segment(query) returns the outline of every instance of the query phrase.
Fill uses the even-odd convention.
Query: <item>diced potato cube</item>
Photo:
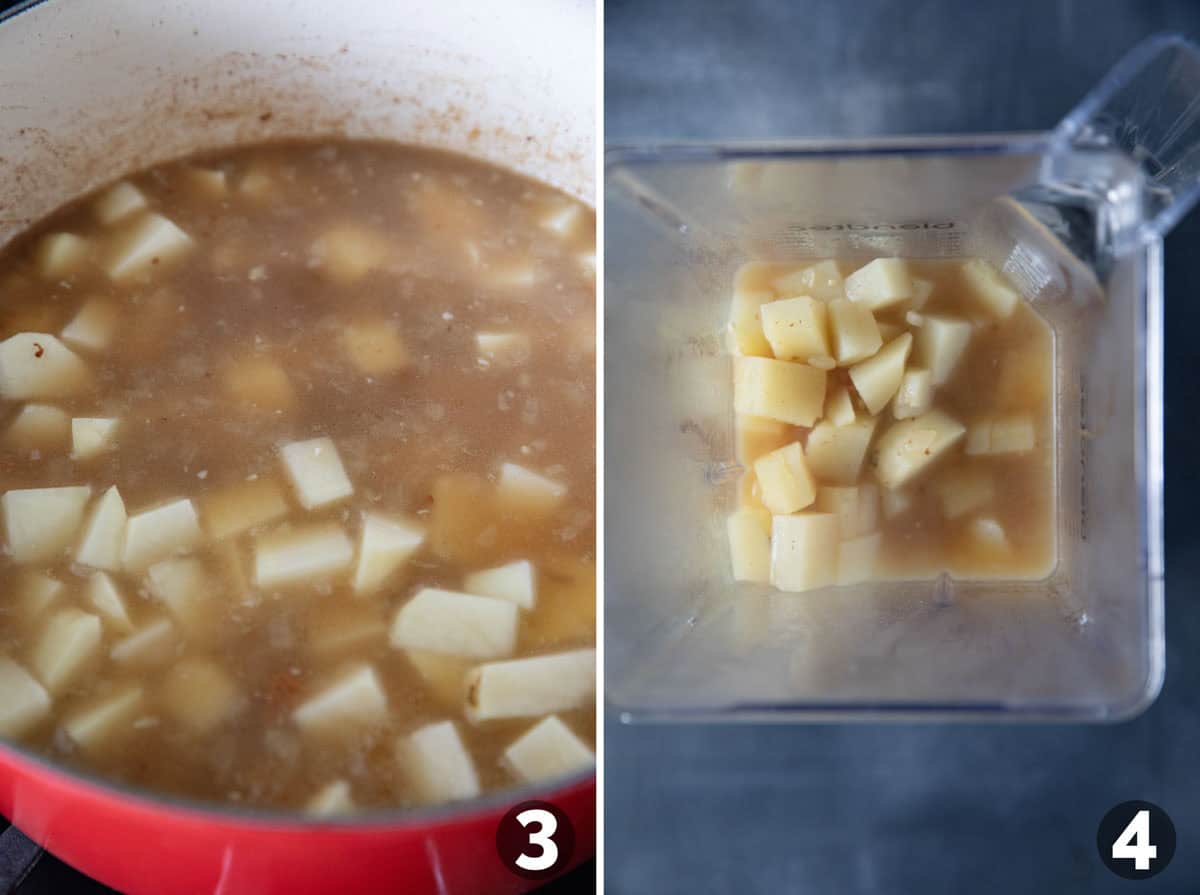
[[[466,714],[473,723],[502,718],[539,716],[586,706],[594,700],[596,687],[596,658],[594,649],[583,649],[534,657],[486,663],[471,670],[467,677]]]
[[[105,571],[92,573],[88,581],[87,590],[87,598],[92,608],[96,611],[112,630],[126,634],[131,633],[134,629],[125,601],[112,578]]]
[[[84,532],[75,556],[76,562],[90,567],[110,571],[119,571],[122,567],[121,555],[127,524],[127,515],[125,505],[115,484],[103,494],[93,509],[84,528]]]
[[[905,491],[882,488],[881,493],[881,502],[885,519],[892,519],[908,511],[913,505],[913,499],[911,494]]]
[[[188,634],[208,634],[218,620],[214,599],[221,594],[220,586],[207,571],[201,562],[193,558],[166,559],[151,566],[147,572],[149,589],[156,598],[164,603],[183,631]]]
[[[532,727],[506,748],[502,755],[502,762],[518,780],[529,783],[555,779],[593,766],[595,762],[594,752],[556,715],[550,715]]]
[[[964,450],[967,455],[986,455],[990,450],[992,420],[980,420],[971,424],[968,428]]]
[[[733,353],[748,356],[771,357],[771,347],[764,334],[760,310],[763,305],[773,300],[773,294],[767,291],[760,291],[737,289],[734,293],[731,317],[729,327]]]
[[[461,657],[421,650],[406,650],[405,655],[425,682],[437,702],[446,708],[450,708],[456,711],[460,709],[466,692],[466,673],[472,666],[471,661]]]
[[[877,449],[876,478],[885,488],[896,489],[917,477],[960,441],[965,433],[965,426],[940,411],[934,410],[913,419],[895,422],[880,438]]]
[[[145,707],[144,689],[140,686],[129,685],[114,693],[95,700],[63,721],[63,729],[72,742],[85,753],[96,754],[113,747],[134,731],[133,724]]]
[[[501,541],[501,535],[512,530],[506,523],[502,528],[496,504],[494,487],[482,477],[467,473],[451,473],[437,477],[432,486],[433,510],[430,528],[430,545],[433,552],[442,558],[464,563],[482,561],[497,555],[499,548],[494,542]]]
[[[133,667],[151,667],[165,664],[174,658],[179,640],[178,633],[169,619],[161,618],[147,623],[137,630],[114,645],[110,652],[111,659],[119,665]]]
[[[1035,429],[1032,419],[1028,416],[1019,416],[998,418],[992,423],[990,441],[990,453],[997,454],[1021,453],[1033,450],[1035,443]]]
[[[882,321],[878,323],[878,327],[883,343],[889,343],[903,334],[908,331],[905,325],[894,321]]]
[[[483,477],[470,473],[450,473],[436,476],[433,483],[433,505],[429,528],[429,546],[434,554],[464,566],[476,566],[498,562],[515,554],[545,546],[547,533],[546,522],[551,515],[546,505],[530,504],[513,498],[522,492],[501,494],[496,486]]]
[[[226,171],[202,168],[188,168],[185,173],[186,182],[193,192],[215,198],[223,197],[227,192],[228,186]]]
[[[248,170],[239,178],[237,185],[238,192],[256,201],[260,201],[270,197],[275,188],[275,181],[268,173],[260,168],[255,167]]]
[[[935,287],[933,282],[929,280],[918,278],[912,278],[912,288],[913,294],[910,303],[911,308],[915,311],[920,311],[927,303],[932,294]]]
[[[848,366],[869,358],[879,350],[883,343],[879,327],[872,313],[867,307],[855,304],[845,299],[838,299],[829,304],[829,316],[834,356],[840,365]]]
[[[72,608],[56,611],[48,620],[30,655],[30,669],[51,694],[62,693],[99,660],[102,638],[102,625],[99,617]]]
[[[363,595],[376,591],[424,544],[425,532],[423,528],[411,522],[374,513],[368,513],[364,515],[356,570],[353,585],[356,594]]]
[[[129,280],[156,267],[162,267],[188,253],[195,245],[191,237],[170,220],[156,213],[149,213],[139,218],[130,226],[124,229],[112,245],[105,267],[110,278],[116,281]]]
[[[734,359],[734,405],[736,413],[770,418],[794,425],[811,426],[820,415],[824,402],[827,375],[825,371],[802,364],[757,357],[739,357]]]
[[[248,561],[241,545],[234,539],[227,539],[216,544],[213,551],[219,570],[218,575],[222,576],[227,584],[227,595],[232,602],[252,603],[258,598],[252,587],[248,572]]]
[[[0,701],[0,737],[19,737],[27,733],[50,715],[51,699],[44,687],[22,667],[9,659],[0,656],[0,692],[5,695]]]
[[[772,283],[772,287],[781,296],[807,295],[824,302],[828,302],[844,298],[844,282],[837,261],[826,259],[803,269],[776,278]]]
[[[259,537],[255,544],[255,580],[258,587],[271,588],[324,578],[347,569],[354,560],[354,545],[343,530],[336,523],[323,523],[304,527],[286,528]]]
[[[226,392],[231,399],[249,408],[272,411],[289,409],[295,404],[296,396],[287,373],[279,363],[267,357],[252,357],[226,365],[222,370],[221,380]]]
[[[564,648],[594,639],[596,623],[596,561],[573,555],[551,554],[544,557],[540,565],[545,573],[540,584],[541,592],[537,611],[525,617],[522,627],[522,638],[524,642],[538,649]]]
[[[930,371],[933,385],[943,385],[949,380],[964,353],[972,335],[972,327],[969,322],[951,317],[935,315],[924,315],[923,325],[917,330],[915,346],[916,363]]]
[[[350,786],[348,782],[342,779],[338,779],[326,785],[307,802],[304,809],[306,813],[316,816],[334,816],[352,814],[358,809],[353,800]]]
[[[423,588],[397,611],[390,633],[390,642],[396,649],[414,649],[478,659],[490,659],[511,655],[515,648],[519,619],[517,606],[508,601],[432,588]]]
[[[122,181],[113,185],[97,198],[93,205],[93,210],[98,220],[104,224],[113,224],[147,207],[148,203],[143,193],[136,187],[127,181]]]
[[[846,277],[844,286],[847,299],[874,311],[882,310],[910,299],[913,294],[913,287],[906,263],[902,258],[881,258],[873,261]]]
[[[833,514],[808,512],[794,515],[773,517],[771,545],[771,584],[780,590],[798,592],[816,589],[834,584],[837,576],[838,538],[838,519]]]
[[[838,547],[837,570],[837,585],[847,585],[864,582],[872,578],[877,560],[882,536],[876,532],[841,542]]]
[[[480,793],[480,785],[472,759],[453,722],[443,721],[427,725],[400,739],[396,751],[397,760],[409,785],[421,803],[439,803],[473,798]]]
[[[16,605],[22,618],[27,624],[34,621],[53,605],[63,593],[65,589],[63,582],[41,571],[22,570],[18,574],[14,591]]]
[[[76,315],[62,330],[61,337],[63,341],[77,348],[99,352],[108,349],[116,332],[120,313],[115,303],[105,299],[93,298],[85,303]]]
[[[987,261],[979,258],[972,258],[962,266],[961,271],[964,279],[973,296],[990,314],[999,319],[1008,319],[1015,309],[1020,298],[1019,293],[1009,285],[999,271]]]
[[[207,495],[201,499],[201,514],[210,537],[214,540],[220,540],[237,535],[261,525],[282,518],[289,510],[283,491],[277,482],[267,478],[257,478],[231,485]]]
[[[325,506],[349,497],[354,493],[354,489],[345,471],[335,444],[327,436],[300,442],[292,442],[281,447],[280,454],[285,469],[304,508],[309,510]]]
[[[28,450],[50,450],[66,445],[70,432],[70,416],[60,409],[51,405],[31,403],[26,405],[16,414],[5,433],[4,440],[7,445]]]
[[[770,582],[770,513],[764,509],[743,506],[727,517],[727,527],[734,580],[765,584]]]
[[[567,486],[532,471],[517,464],[506,462],[501,465],[497,486],[497,496],[503,504],[516,509],[538,514],[552,512],[567,495]]]
[[[357,282],[372,271],[382,268],[387,262],[390,252],[389,240],[381,234],[353,224],[336,225],[318,239],[311,248],[310,255],[315,266],[336,283],[347,285]]]
[[[388,714],[387,697],[377,674],[370,665],[361,664],[352,667],[301,704],[292,713],[293,721],[306,733],[354,736],[357,728],[380,725],[386,721]]]
[[[918,368],[911,368],[905,371],[893,404],[893,414],[898,419],[909,419],[927,412],[932,408],[933,398],[932,376],[929,370]]]
[[[81,525],[85,508],[92,492],[89,486],[29,489],[8,491],[0,500],[2,504],[9,552],[16,563],[35,563],[48,562],[57,558],[72,545]]]
[[[937,485],[937,491],[942,507],[944,516],[948,519],[954,520],[983,508],[995,499],[995,484],[991,475],[985,470],[973,468],[953,469],[945,475]]]
[[[409,354],[396,326],[389,321],[380,320],[364,323],[348,324],[340,331],[343,348],[352,363],[364,376],[382,376],[402,370],[409,366]]]
[[[512,262],[505,264],[490,267],[482,281],[485,286],[496,289],[505,290],[523,290],[532,288],[542,281],[543,277],[542,273],[534,264],[519,262]]]
[[[492,365],[507,367],[519,365],[528,360],[532,351],[531,341],[526,333],[510,333],[478,332],[475,337],[478,357],[487,361]]]
[[[759,417],[738,415],[735,422],[735,434],[737,445],[736,455],[743,464],[751,464],[764,454],[783,446],[794,439],[794,430],[789,426],[776,420]]]
[[[847,425],[835,426],[828,422],[819,423],[809,434],[805,452],[809,468],[818,482],[825,485],[851,485],[858,481],[876,425],[876,418],[866,417]]]
[[[835,515],[838,521],[839,535],[842,540],[850,540],[872,532],[878,528],[879,514],[879,489],[870,482],[850,487],[840,487],[828,486],[820,489],[815,506],[818,511]]]
[[[469,593],[508,601],[526,609],[533,609],[536,601],[536,571],[532,563],[527,560],[521,560],[498,567],[475,572],[467,575],[464,582],[464,590]]]
[[[855,422],[857,415],[855,411],[849,390],[843,385],[838,384],[830,392],[826,402],[825,413],[825,420],[836,426],[844,426]]]
[[[872,357],[850,368],[849,374],[854,387],[872,415],[880,413],[897,392],[902,382],[905,367],[912,343],[912,334],[905,333],[886,345]]]
[[[1009,543],[1003,526],[995,519],[991,517],[981,517],[971,520],[968,530],[971,536],[978,545],[994,552],[1006,552],[1009,548]]]
[[[784,360],[797,360],[806,361],[810,358],[828,356],[830,352],[828,333],[827,305],[807,296],[802,296],[766,303],[760,309],[763,331],[776,358]]]
[[[971,426],[967,436],[966,453],[970,455],[997,455],[1028,452],[1034,448],[1036,441],[1034,423],[1028,415],[1019,415],[979,421]]]
[[[85,363],[55,336],[43,333],[23,332],[14,335],[0,343],[0,397],[11,400],[43,400],[74,396],[86,390],[91,385],[91,375]]]
[[[1042,345],[1028,345],[1022,350],[1007,346],[993,394],[998,407],[1017,409],[1035,408],[1042,404],[1052,383],[1048,349]]]
[[[811,504],[816,496],[816,484],[805,458],[803,449],[798,441],[758,458],[754,465],[755,475],[760,487],[762,503],[774,514],[780,515],[795,512]]]
[[[122,565],[126,571],[140,571],[155,562],[171,555],[191,551],[203,541],[203,534],[194,505],[190,499],[178,499],[129,517],[126,525],[124,545],[122,551]]]
[[[540,227],[560,237],[570,237],[583,219],[583,208],[579,203],[571,201],[560,202],[539,217],[538,222]]]
[[[193,658],[183,660],[168,671],[162,685],[161,697],[167,714],[178,724],[195,734],[207,734],[234,716],[242,703],[242,696],[235,682],[226,670],[212,660]]]
[[[321,656],[357,651],[385,641],[387,633],[387,625],[382,613],[382,608],[360,605],[346,605],[341,601],[335,605],[317,610],[310,618],[308,642],[311,651]]]
[[[36,264],[39,272],[44,278],[56,280],[69,275],[77,270],[88,258],[91,253],[91,246],[89,241],[75,234],[64,232],[56,232],[43,237],[39,242],[36,252]]]
[[[74,418],[71,425],[72,439],[72,457],[76,460],[89,459],[115,449],[119,420],[114,418]]]
[[[413,216],[417,232],[431,235],[436,242],[452,243],[460,238],[473,242],[483,239],[491,222],[483,204],[476,204],[477,197],[465,188],[451,183],[448,178],[434,173],[422,172],[406,189],[405,200]]]

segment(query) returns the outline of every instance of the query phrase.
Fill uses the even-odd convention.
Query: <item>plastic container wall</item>
[[[631,717],[752,719],[911,714],[956,717],[1105,719],[1130,715],[1154,699],[1162,677],[1161,564],[1154,541],[1160,509],[1153,477],[1157,441],[1146,408],[1157,401],[1156,342],[1146,320],[1160,304],[1158,242],[1102,264],[1084,263],[1097,226],[1093,190],[1073,206],[1069,182],[1046,189],[1048,140],[1017,138],[744,148],[683,147],[610,153],[606,211],[606,634],[609,702]],[[732,365],[723,338],[735,270],[746,261],[878,256],[914,257],[984,256],[1003,269],[1049,323],[1054,333],[1058,565],[1043,581],[924,581],[869,584],[794,595],[732,581],[723,518],[734,505],[739,468],[733,456]],[[1079,154],[1074,170],[1135,204],[1143,189],[1142,173],[1119,152],[1096,150]]]

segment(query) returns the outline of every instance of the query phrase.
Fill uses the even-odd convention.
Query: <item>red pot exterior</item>
[[[515,895],[536,885],[512,873],[501,863],[495,845],[496,826],[511,804],[472,808],[431,819],[319,824],[254,818],[194,810],[119,793],[47,767],[0,746],[0,811],[26,834],[76,869],[128,895],[319,895],[386,895],[393,892],[408,895]],[[540,796],[561,808],[574,824],[577,845],[570,867],[594,855],[596,813],[594,777]]]

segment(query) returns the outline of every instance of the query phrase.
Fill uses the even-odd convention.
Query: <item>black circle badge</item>
[[[569,865],[575,845],[575,834],[570,820],[560,808],[548,802],[532,800],[518,804],[508,811],[498,825],[496,835],[497,849],[502,862],[513,873],[530,880],[545,880],[558,874]]]
[[[1144,801],[1126,801],[1112,808],[1101,821],[1097,834],[1097,845],[1101,860],[1114,874],[1129,880],[1148,879],[1160,873],[1170,864],[1176,850],[1176,830],[1170,818],[1164,810],[1152,803]]]

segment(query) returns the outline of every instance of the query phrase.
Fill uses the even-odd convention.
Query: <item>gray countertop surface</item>
[[[1133,722],[1110,726],[844,725],[777,726],[623,726],[610,717],[606,726],[606,886],[611,893],[974,893],[1200,893],[1200,481],[1200,398],[1194,342],[1200,323],[1200,213],[1192,213],[1166,240],[1166,483],[1168,672],[1162,696]],[[1166,29],[1200,37],[1200,4],[1189,2],[929,2],[922,0],[624,2],[609,0],[605,14],[606,122],[608,144],[670,138],[734,139],[1049,129],[1138,39]],[[1174,863],[1154,880],[1132,883],[1113,877],[1096,857],[1096,828],[1107,808],[1128,798],[1155,801],[1172,815],[1180,838]]]

